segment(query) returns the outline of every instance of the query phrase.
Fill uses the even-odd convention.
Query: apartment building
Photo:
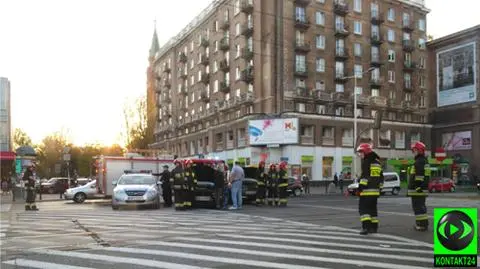
[[[362,141],[373,142],[384,159],[409,156],[409,146],[412,141],[421,140],[430,145],[430,126],[427,122],[428,90],[428,74],[426,70],[426,15],[429,11],[421,0],[368,1],[364,0],[299,0],[277,1],[243,0],[220,0],[214,2],[176,37],[163,46],[156,55],[154,63],[157,82],[156,86],[158,114],[153,147],[167,150],[180,156],[201,155],[229,160],[237,158],[255,164],[262,157],[272,162],[287,159],[297,173],[309,173],[313,179],[330,179],[336,171],[350,171],[354,157],[353,118],[353,92],[357,93],[358,132]],[[255,119],[278,125],[296,131],[295,137],[284,139],[285,132],[269,133],[271,137],[258,140]],[[369,129],[377,112],[383,115],[382,131],[376,132]]]
[[[11,168],[15,159],[15,154],[12,148],[13,146],[11,124],[11,106],[10,81],[6,78],[0,76],[0,173],[1,171],[0,177],[3,178],[7,176],[9,172],[12,172]]]
[[[449,157],[453,157],[458,165],[458,177],[462,174],[480,176],[480,85],[480,68],[478,64],[480,60],[480,24],[459,32],[433,40],[427,44],[429,55],[430,84],[432,88],[430,95],[432,109],[431,121],[434,125],[432,131],[432,148],[443,147]]]

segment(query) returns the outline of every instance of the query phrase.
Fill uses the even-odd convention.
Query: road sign
[[[16,162],[16,167],[15,165],[16,170],[16,174],[21,174],[22,170],[22,161],[21,159],[17,159]]]
[[[437,161],[441,162],[446,159],[447,155],[444,148],[440,147],[435,150],[435,157]]]

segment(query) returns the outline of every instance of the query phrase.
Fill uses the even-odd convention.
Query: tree
[[[153,136],[148,135],[147,116],[147,101],[144,95],[142,97],[135,99],[133,103],[127,104],[124,107],[124,113],[126,133],[126,149],[147,149],[149,144],[153,143]]]
[[[427,41],[432,41],[434,39],[433,35],[428,35],[427,37]]]
[[[42,140],[41,144],[36,145],[36,149],[38,156],[38,162],[39,164],[37,169],[39,173],[44,176],[50,177],[56,175],[55,170],[55,164],[62,163],[63,159],[63,153],[64,149],[67,145],[73,147],[72,145],[68,143],[65,133],[60,131],[47,136]]]
[[[31,138],[21,129],[17,128],[14,130],[13,139],[13,143],[14,149],[16,149],[22,146],[32,146],[32,142]]]

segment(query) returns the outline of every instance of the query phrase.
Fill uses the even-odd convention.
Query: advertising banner
[[[437,106],[440,107],[476,101],[476,80],[475,43],[471,43],[465,44],[439,52],[437,54]]]
[[[472,132],[470,131],[464,131],[460,132],[448,133],[443,133],[442,136],[442,143],[444,148],[448,151],[464,150],[468,150],[472,149]]]
[[[249,133],[249,139],[250,145],[257,145],[280,144],[294,144],[298,143],[298,127],[299,123],[297,118],[292,118],[290,119],[276,119],[254,120],[250,120],[248,129]]]

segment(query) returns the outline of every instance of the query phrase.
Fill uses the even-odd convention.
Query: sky
[[[148,65],[148,52],[151,43],[155,19],[161,46],[180,31],[199,13],[209,4],[212,0],[143,0],[139,1],[127,0],[0,0],[0,77],[7,77],[11,82],[12,128],[22,128],[35,142],[39,142],[47,135],[62,130],[67,131],[72,142],[78,145],[89,143],[99,143],[103,144],[122,143],[121,134],[124,130],[123,108],[125,103],[129,103],[146,93],[146,69]],[[436,38],[479,24],[477,12],[480,7],[480,0],[426,0],[427,7],[432,10],[427,19],[427,33]]]

